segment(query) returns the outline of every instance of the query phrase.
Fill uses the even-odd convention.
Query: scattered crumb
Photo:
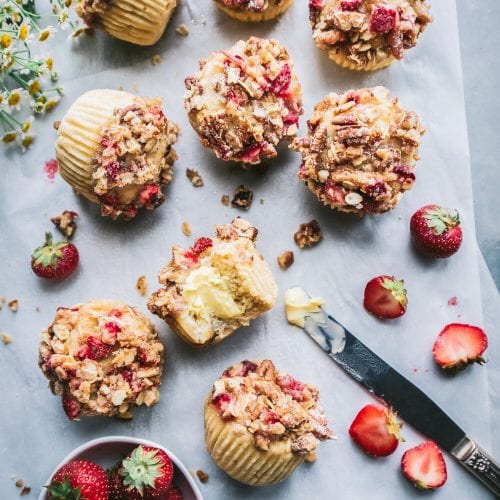
[[[24,496],[29,494],[31,491],[31,487],[27,486],[24,486],[20,493],[20,496]]]
[[[232,207],[247,209],[249,208],[252,202],[253,198],[253,191],[248,189],[243,185],[241,185],[235,190],[233,198],[231,202]]]
[[[315,451],[311,451],[305,458],[305,461],[309,463],[314,463],[317,459],[317,454]]]
[[[176,32],[182,36],[186,36],[189,35],[189,29],[185,24],[181,24],[176,28]]]
[[[19,488],[23,487],[24,484],[22,479],[20,479],[16,481],[15,486]]]
[[[13,301],[8,302],[8,306],[11,311],[16,312],[18,311],[19,303],[18,299],[11,300]]]
[[[191,182],[191,184],[195,187],[202,187],[204,184],[203,180],[199,173],[196,170],[188,168],[186,170],[186,175]]]
[[[139,277],[136,284],[136,288],[138,292],[142,295],[145,295],[147,292],[147,280],[146,276],[143,275]]]
[[[416,373],[418,372],[418,368],[413,368],[413,372]]]
[[[319,242],[322,238],[322,234],[321,229],[319,223],[316,219],[314,219],[307,223],[300,224],[298,231],[294,235],[294,240],[297,245],[301,248],[312,246]]]
[[[208,481],[209,477],[207,473],[202,470],[198,470],[197,469],[196,474],[198,478],[202,483],[206,483]]]
[[[4,297],[0,297],[0,312],[3,308],[3,304],[6,302],[6,298]]]
[[[60,120],[55,120],[53,124],[53,128],[56,130],[58,130],[61,122]]]
[[[162,60],[162,58],[160,54],[156,54],[151,57],[151,63],[154,65],[160,64]]]
[[[191,227],[188,221],[183,221],[181,227],[182,231],[185,236],[191,236],[192,232]]]
[[[41,308],[40,310],[40,306],[36,306],[35,308],[36,312],[40,312]]]
[[[285,271],[286,270],[294,263],[294,256],[293,251],[286,250],[279,255],[277,259],[278,264],[281,270]]]
[[[11,336],[7,334],[3,333],[5,334],[2,334],[2,340],[5,345],[7,345],[11,344],[13,340]]]
[[[448,300],[448,306],[456,306],[458,303],[457,297],[453,297]]]
[[[230,202],[230,197],[226,194],[224,194],[221,199],[221,203],[226,206],[229,206]]]
[[[58,163],[56,159],[50,159],[46,161],[45,161],[43,169],[46,175],[49,182],[54,182],[56,174],[57,174],[58,170]]]
[[[71,238],[75,231],[77,226],[75,220],[78,216],[78,213],[73,211],[64,210],[60,215],[52,217],[50,220],[54,223],[56,227],[62,234],[68,238]]]
[[[264,204],[264,200],[262,197],[260,200],[260,204],[263,205]]]

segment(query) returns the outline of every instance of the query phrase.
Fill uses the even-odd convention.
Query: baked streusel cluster
[[[219,0],[223,5],[227,7],[232,9],[253,11],[258,12],[262,12],[267,9],[271,6],[278,6],[284,2],[284,0]]]
[[[201,61],[199,73],[186,79],[185,107],[192,125],[199,135],[203,145],[213,151],[218,158],[251,164],[258,164],[265,158],[271,158],[277,156],[276,147],[282,139],[289,140],[297,135],[299,116],[303,113],[301,87],[295,74],[287,52],[278,41],[252,37],[247,42],[239,41],[229,50],[214,52],[205,60]]]
[[[211,396],[211,402],[217,409],[221,418],[235,421],[254,436],[255,446],[261,450],[268,450],[271,441],[290,440],[292,452],[307,455],[311,453],[317,448],[319,442],[334,438],[333,432],[327,427],[327,420],[319,403],[319,395],[317,389],[310,385],[301,382],[286,373],[278,372],[271,361],[244,361],[228,368],[214,384]]]
[[[382,213],[394,208],[398,203],[403,192],[412,188],[415,181],[414,169],[417,160],[420,141],[424,130],[415,112],[403,110],[395,98],[389,99],[389,91],[382,87],[376,87],[349,91],[343,94],[331,93],[315,107],[312,117],[308,122],[308,135],[294,140],[291,149],[301,153],[303,161],[298,175],[325,205],[347,212],[368,213]]]
[[[146,317],[131,307],[119,302],[105,301],[83,303],[70,308],[58,307],[53,324],[43,331],[39,354],[40,367],[50,382],[50,388],[55,395],[61,395],[63,407],[69,419],[76,419],[80,416],[107,415],[127,415],[129,408],[143,404],[150,406],[159,400],[158,388],[161,382],[164,349],[153,326]]]

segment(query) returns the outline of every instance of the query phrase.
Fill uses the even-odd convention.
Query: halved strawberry
[[[388,456],[396,450],[399,442],[403,440],[400,435],[402,424],[397,420],[396,416],[389,407],[378,405],[370,404],[361,409],[353,421],[349,429],[349,433],[352,439],[362,448],[368,453],[377,457]]]
[[[436,362],[445,369],[450,369],[459,370],[465,368],[468,364],[476,362],[480,364],[485,363],[482,356],[488,345],[488,339],[486,334],[481,328],[465,324],[454,323],[448,325],[441,331],[436,340],[433,347],[433,355]]]
[[[407,293],[405,289],[403,280],[398,280],[392,276],[382,275],[372,279],[367,283],[364,294],[364,306],[367,311],[381,319],[392,319],[400,317],[406,312],[407,304]]]
[[[447,481],[447,473],[446,464],[439,448],[433,441],[428,441],[418,446],[406,451],[402,457],[401,466],[403,472],[408,479],[414,482],[417,487],[423,489],[434,489],[442,486]]]

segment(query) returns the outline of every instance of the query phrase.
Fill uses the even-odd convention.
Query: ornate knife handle
[[[463,466],[474,475],[498,497],[500,498],[500,465],[474,442],[467,436],[450,452],[459,462]]]

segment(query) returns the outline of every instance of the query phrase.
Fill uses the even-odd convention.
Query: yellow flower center
[[[44,109],[47,111],[54,107],[57,103],[57,101],[55,100],[50,100],[45,103]]]
[[[6,134],[2,137],[2,141],[7,144],[12,142],[16,140],[17,135],[15,132],[11,132]]]
[[[39,93],[41,85],[39,80],[34,80],[29,86],[29,92],[31,95],[35,95]]]
[[[7,48],[11,45],[12,41],[12,39],[11,35],[5,33],[1,35],[0,40],[0,44],[2,47],[3,48]]]
[[[29,28],[27,25],[23,24],[20,28],[19,31],[19,35],[18,35],[20,40],[25,41],[27,40],[29,33]]]
[[[51,33],[49,30],[45,29],[46,30],[41,31],[38,38],[40,42],[41,41],[42,42],[46,40],[50,37]]]
[[[45,64],[49,71],[52,71],[53,65],[53,59],[50,57],[49,57],[45,60]]]
[[[15,106],[19,104],[21,100],[21,94],[17,92],[13,92],[9,95],[8,100],[8,104],[11,106]]]

